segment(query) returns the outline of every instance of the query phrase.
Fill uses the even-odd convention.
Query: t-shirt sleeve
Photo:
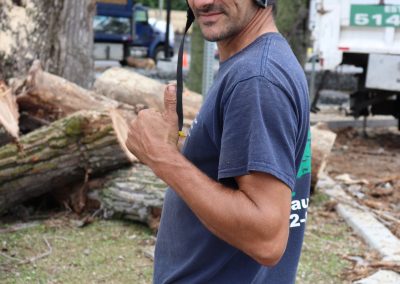
[[[295,105],[290,98],[290,94],[281,87],[275,85],[265,78],[260,76],[243,81],[237,84],[221,106],[223,129],[221,141],[221,148],[218,173],[218,180],[245,175],[253,171],[268,173],[279,179],[293,190],[296,176],[296,142],[298,119]]]

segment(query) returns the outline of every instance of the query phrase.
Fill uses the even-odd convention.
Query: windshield
[[[131,19],[122,17],[100,16],[95,16],[94,19],[94,32],[104,33],[109,34],[130,34],[130,20]]]

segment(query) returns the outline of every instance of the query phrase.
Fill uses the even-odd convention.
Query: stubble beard
[[[233,36],[240,31],[239,27],[235,26],[235,25],[231,20],[229,15],[223,6],[212,4],[200,10],[195,10],[196,19],[201,12],[207,13],[208,12],[221,12],[224,16],[228,18],[219,23],[220,24],[214,23],[207,23],[199,24],[201,32],[203,36],[207,41],[216,42],[229,38]],[[212,32],[213,26],[217,28],[217,32]],[[218,31],[218,26],[223,27]],[[210,29],[211,33],[207,33],[208,29]]]
[[[220,41],[225,40],[233,36],[239,32],[238,28],[232,25],[229,26],[225,26],[224,29],[220,30],[220,31],[208,34],[207,35],[206,30],[207,28],[211,28],[214,24],[204,24],[204,26],[200,25],[200,29],[205,40],[212,42],[216,42]]]

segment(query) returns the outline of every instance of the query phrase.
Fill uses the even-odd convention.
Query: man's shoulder
[[[243,81],[256,77],[261,80],[265,80],[281,87],[285,87],[286,83],[293,81],[297,83],[304,84],[305,78],[303,70],[284,37],[278,33],[268,33],[259,37],[250,45],[234,56],[223,63],[222,68],[224,68],[224,78],[234,85]]]

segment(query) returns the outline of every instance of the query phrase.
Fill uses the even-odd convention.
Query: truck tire
[[[163,45],[159,45],[155,50],[153,59],[157,65],[157,61],[165,59],[164,52],[164,47]],[[173,49],[171,48],[169,48],[169,54],[171,58],[173,55]]]

